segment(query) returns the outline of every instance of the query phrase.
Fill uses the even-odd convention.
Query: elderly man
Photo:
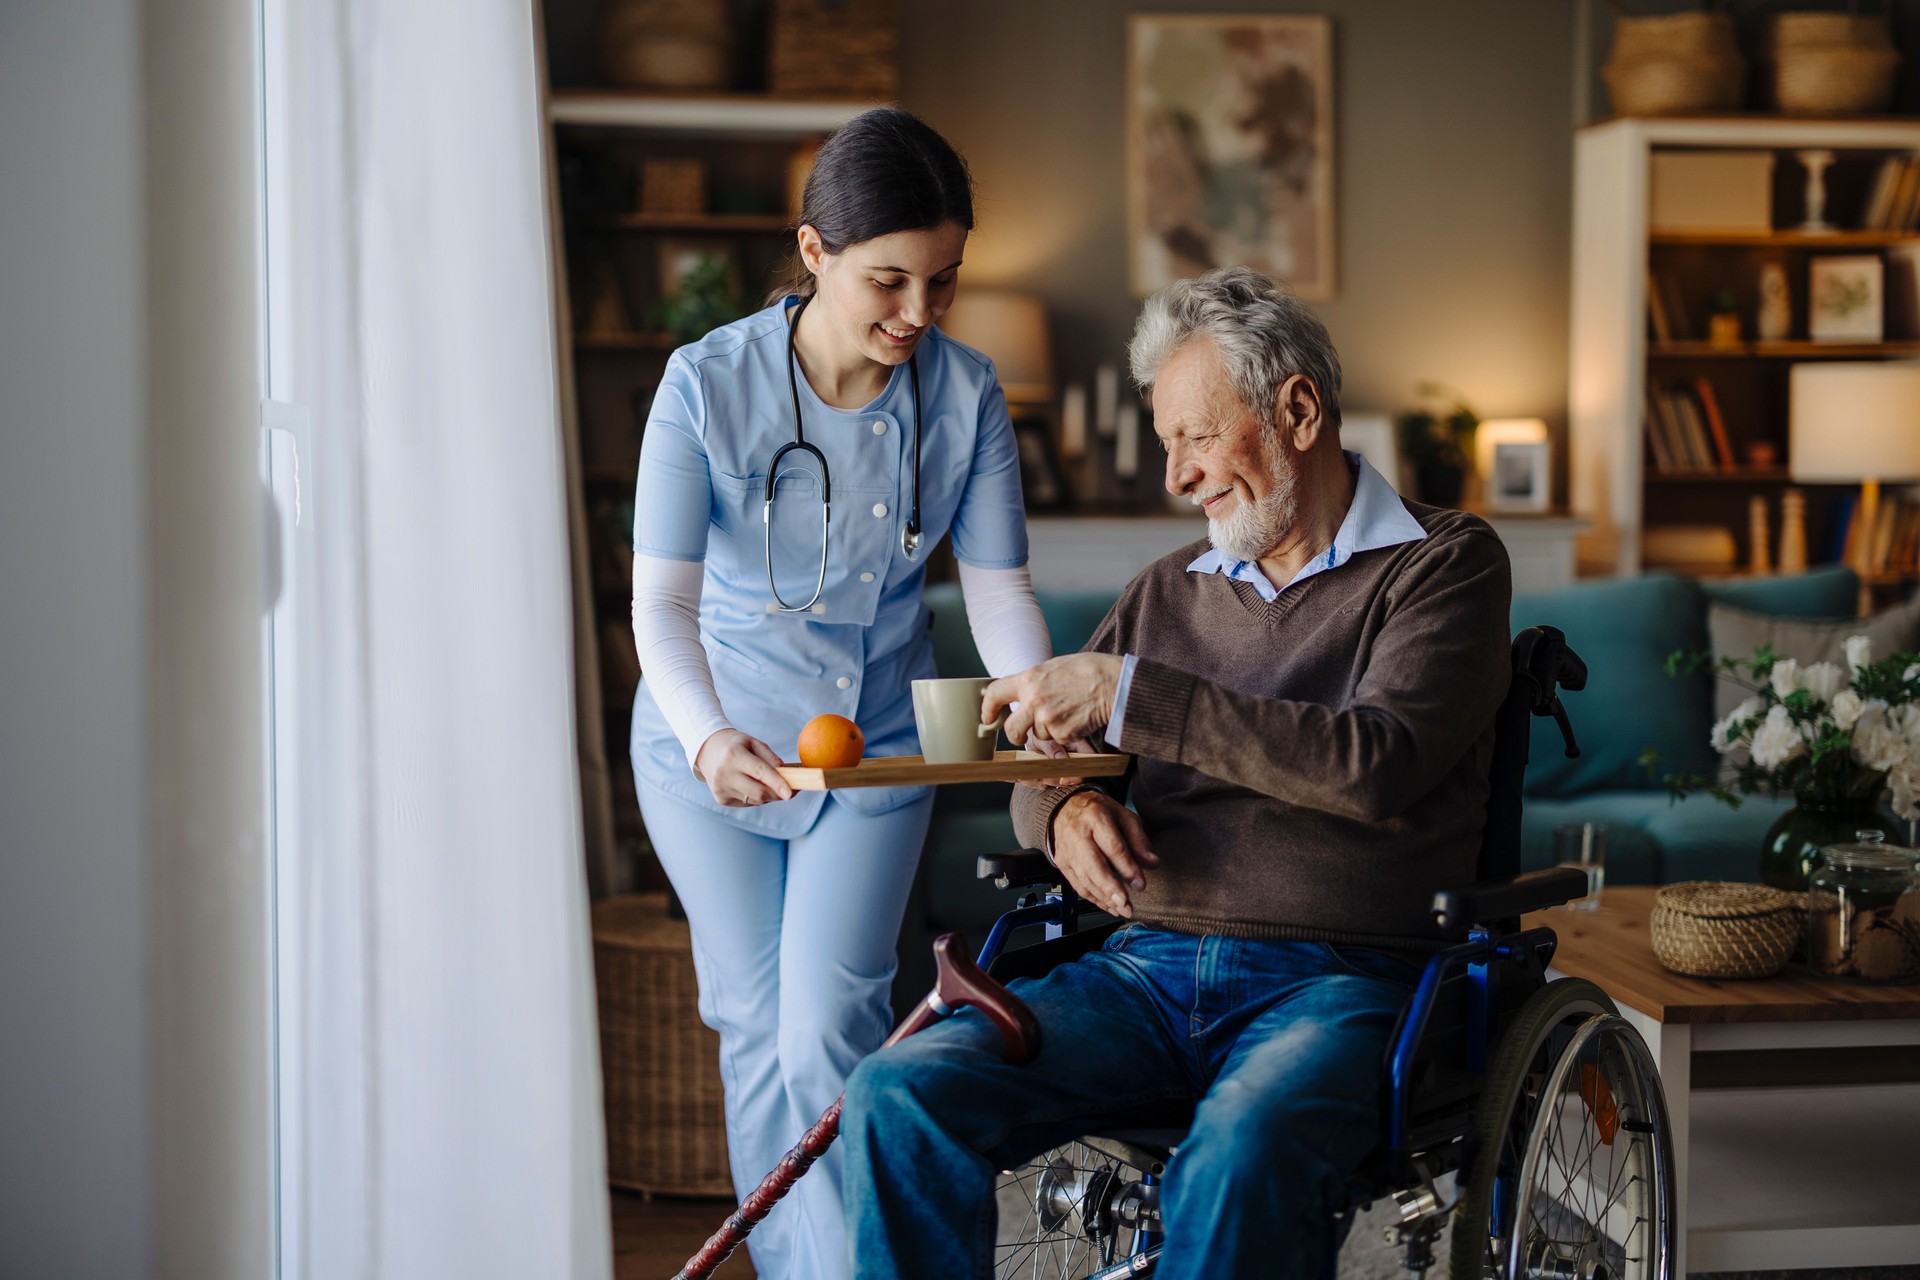
[[[992,1175],[1084,1132],[1089,1120],[1161,1100],[1196,1100],[1195,1123],[1164,1176],[1162,1278],[1331,1274],[1343,1181],[1380,1137],[1381,1057],[1422,958],[1444,940],[1427,911],[1436,888],[1471,881],[1485,813],[1494,716],[1509,682],[1508,561],[1492,530],[1474,515],[1405,503],[1362,458],[1339,449],[1339,361],[1324,326],[1264,275],[1236,267],[1173,285],[1148,301],[1130,346],[1133,375],[1152,395],[1169,488],[1207,512],[1208,539],[1156,562],[1132,581],[1085,649],[992,684],[983,715],[1017,703],[1007,732],[1060,743],[1099,738],[1137,757],[1128,807],[1096,785],[1017,790],[1013,816],[1023,843],[1045,849],[1075,891],[1127,921],[1097,951],[1016,988],[1043,1026],[1043,1052],[1026,1067],[1000,1061],[997,1033],[971,1010],[866,1061],[849,1082],[844,1126],[855,1273],[865,1276],[952,1274],[957,1259],[984,1275],[991,1250]]]

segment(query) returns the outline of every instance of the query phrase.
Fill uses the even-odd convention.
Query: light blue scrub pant
[[[764,836],[642,783],[639,793],[644,823],[691,924],[701,1019],[719,1033],[731,1172],[737,1193],[744,1198],[838,1096],[854,1067],[883,1042],[891,1027],[889,1000],[899,928],[932,811],[933,794],[880,816],[860,814],[829,797],[811,831],[790,840]],[[753,1265],[763,1280],[839,1280],[849,1274],[849,1253],[841,1199],[841,1160],[831,1148],[748,1237]]]

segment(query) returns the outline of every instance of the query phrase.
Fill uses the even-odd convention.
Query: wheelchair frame
[[[1553,716],[1573,757],[1579,752],[1555,687],[1583,688],[1586,670],[1554,628],[1528,628],[1514,640],[1514,679],[1498,717],[1488,824],[1479,862],[1482,883],[1436,894],[1433,913],[1442,926],[1467,929],[1467,938],[1431,957],[1391,1036],[1383,1071],[1384,1140],[1349,1182],[1348,1204],[1335,1223],[1343,1235],[1354,1214],[1381,1199],[1392,1199],[1401,1216],[1387,1238],[1404,1249],[1403,1265],[1418,1276],[1434,1264],[1433,1244],[1453,1210],[1475,1195],[1495,1250],[1508,1245],[1504,1261],[1455,1239],[1454,1274],[1465,1264],[1472,1275],[1612,1277],[1612,1268],[1594,1258],[1524,1257],[1514,1220],[1538,1161],[1538,1140],[1527,1134],[1522,1158],[1507,1137],[1496,1145],[1486,1140],[1513,1127],[1520,1106],[1502,1127],[1483,1114],[1490,1065],[1501,1059],[1504,1080],[1515,1079],[1515,1056],[1536,1048],[1503,1041],[1518,1023],[1547,1046],[1538,1018],[1521,1017],[1531,1001],[1564,1043],[1540,1077],[1561,1089],[1572,1066],[1569,1055],[1598,1040],[1617,1041],[1627,1059],[1626,1084],[1643,1116],[1617,1109],[1612,1122],[1646,1143],[1655,1220],[1644,1239],[1659,1248],[1641,1273],[1662,1280],[1670,1276],[1678,1227],[1674,1217],[1672,1153],[1657,1073],[1643,1043],[1597,987],[1545,976],[1558,940],[1550,927],[1520,930],[1518,916],[1585,895],[1587,879],[1579,869],[1559,868],[1519,875],[1520,796],[1531,716]],[[1001,979],[1034,973],[1094,948],[1117,924],[1081,931],[1082,917],[1098,913],[1071,893],[1042,853],[1027,850],[978,859],[978,874],[1002,887],[1040,888],[996,920],[979,955],[978,967]],[[1111,1126],[1082,1140],[1096,1151],[1123,1153],[1140,1172],[1138,1200],[1153,1200],[1159,1173],[1178,1141],[1179,1130],[1130,1130]],[[1158,1257],[1161,1240],[1154,1206],[1137,1204],[1131,1252],[1121,1260],[1106,1258],[1096,1277],[1148,1274]],[[1009,952],[1006,945],[1019,930],[1044,926],[1046,942]],[[1434,1183],[1448,1173],[1460,1173],[1460,1191],[1449,1204]],[[1526,1124],[1546,1123],[1544,1108]]]

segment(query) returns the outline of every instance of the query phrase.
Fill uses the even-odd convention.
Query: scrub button
[[[823,602],[813,604],[811,611],[817,615],[824,615],[827,611],[827,605]]]
[[[766,612],[770,614],[777,613],[780,609],[778,604],[770,601],[765,606]]]
[[[872,431],[877,436],[884,435],[888,429],[887,424],[883,421],[876,421],[872,423]]]
[[[842,690],[850,688],[851,684],[850,678],[842,676],[836,680],[836,687]]]
[[[860,576],[859,580],[863,583],[869,583],[875,580],[875,574],[871,572],[863,572]]]
[[[888,507],[884,504],[875,504],[872,509],[873,515],[878,518],[884,518],[888,513]]]

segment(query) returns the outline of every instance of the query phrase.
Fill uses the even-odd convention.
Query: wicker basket
[[[1729,14],[1697,11],[1651,16],[1616,16],[1609,59],[1634,59],[1683,55],[1738,55],[1739,49],[1735,24]]]
[[[1602,72],[1617,115],[1660,116],[1733,110],[1740,106],[1745,80],[1745,61],[1741,58],[1732,18],[1722,13],[1692,12],[1666,15],[1616,18],[1611,52]]]
[[[1884,112],[1891,104],[1900,56],[1894,49],[1828,47],[1783,52],[1771,68],[1768,81],[1773,102],[1782,112],[1797,114],[1856,114]]]
[[[1900,57],[1892,41],[1887,17],[1821,12],[1775,14],[1768,23],[1761,44],[1760,78],[1766,102],[1784,112],[1798,114],[1837,114],[1882,112],[1890,106]]]
[[[890,101],[898,95],[898,25],[896,0],[772,0],[768,41],[768,85],[777,93],[837,95]]]
[[[610,1182],[646,1192],[727,1196],[733,1194],[726,1151],[717,1035],[700,1022],[688,925],[667,917],[665,895],[653,892],[596,903],[592,912]]]
[[[1686,882],[1665,887],[1657,894],[1649,926],[1655,958],[1667,969],[1690,976],[1727,979],[1767,977],[1777,972],[1801,945],[1806,912],[1802,897],[1763,885],[1720,882]]]
[[[601,0],[595,38],[600,75],[611,85],[639,88],[690,90],[725,90],[730,83],[732,41],[726,0]]]

